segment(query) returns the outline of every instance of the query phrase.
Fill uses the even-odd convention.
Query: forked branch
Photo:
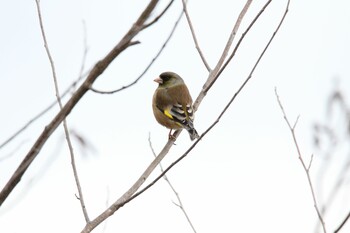
[[[281,26],[287,14],[289,5],[289,0],[287,6],[282,18],[273,34],[263,50],[258,58],[251,71],[246,79],[239,88],[234,94],[222,111],[218,117],[200,136],[189,148],[186,152],[170,165],[156,178],[149,184],[145,187],[123,202],[119,203],[120,207],[119,208],[132,200],[140,195],[155,184],[160,179],[173,167],[188,155],[208,132],[217,124],[225,113],[236,98],[247,84],[250,79],[251,79],[254,72],[271,43]],[[172,142],[170,139],[168,143],[162,150],[168,148],[170,141],[172,146]],[[163,155],[164,151],[161,151],[159,155],[155,158],[157,159]],[[175,135],[178,135],[179,131],[175,131]]]
[[[164,175],[163,178],[168,184],[171,189],[175,195],[177,199],[177,203],[173,201],[174,205],[175,205],[180,208],[186,218],[186,219],[193,231],[195,233],[197,232],[190,218],[185,209],[179,194],[178,193],[175,188],[170,181],[166,175]],[[152,145],[150,134],[149,135],[148,140],[150,148],[154,157],[158,157],[157,156]],[[164,169],[161,163],[159,163],[159,166],[162,173],[164,172]]]
[[[131,45],[135,44],[132,40],[143,28],[144,24],[160,0],[151,0],[150,2],[133,25],[120,41],[103,59],[96,63],[89,74],[86,79],[74,93],[72,96],[59,112],[45,128],[18,167],[0,193],[0,207],[12,191],[17,185],[28,168],[37,156],[48,139],[51,135],[69,114],[75,106],[86,93],[95,81],[107,68],[116,57]]]
[[[293,139],[294,144],[297,150],[298,156],[299,159],[301,163],[305,173],[307,177],[308,182],[313,200],[313,204],[317,214],[320,222],[322,226],[323,232],[326,233],[326,229],[324,220],[321,213],[317,202],[315,193],[313,185],[310,174],[310,169],[313,156],[312,156],[308,165],[307,166],[304,160],[295,134],[295,131],[299,116],[293,125],[290,122],[287,116],[283,106],[278,95],[276,87],[275,89],[275,94],[280,108],[283,114],[283,116],[287,124]]]

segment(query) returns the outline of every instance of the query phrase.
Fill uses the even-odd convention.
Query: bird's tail
[[[197,138],[199,138],[199,136],[196,130],[192,127],[193,128],[186,128],[186,129],[188,132],[190,136],[190,138],[192,141]]]

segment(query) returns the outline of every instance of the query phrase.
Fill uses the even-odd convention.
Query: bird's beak
[[[163,82],[163,81],[160,77],[156,77],[158,78],[154,79],[154,81],[160,84],[164,83]]]

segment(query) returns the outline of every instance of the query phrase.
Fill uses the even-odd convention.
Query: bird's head
[[[162,72],[159,77],[157,77],[154,81],[158,83],[159,83],[159,87],[166,87],[164,88],[171,86],[183,83],[183,81],[181,77],[177,74],[173,72]]]

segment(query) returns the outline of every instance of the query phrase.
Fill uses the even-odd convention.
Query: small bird
[[[183,128],[187,130],[190,136],[191,140],[198,138],[199,136],[193,125],[194,115],[192,104],[192,99],[190,95],[189,91],[182,78],[177,74],[173,72],[165,72],[153,81],[159,83],[159,85],[155,92],[153,96],[152,106],[154,115],[157,121],[162,125],[170,129],[169,135],[169,139],[173,139],[173,136],[171,135],[172,129],[179,129]]]

